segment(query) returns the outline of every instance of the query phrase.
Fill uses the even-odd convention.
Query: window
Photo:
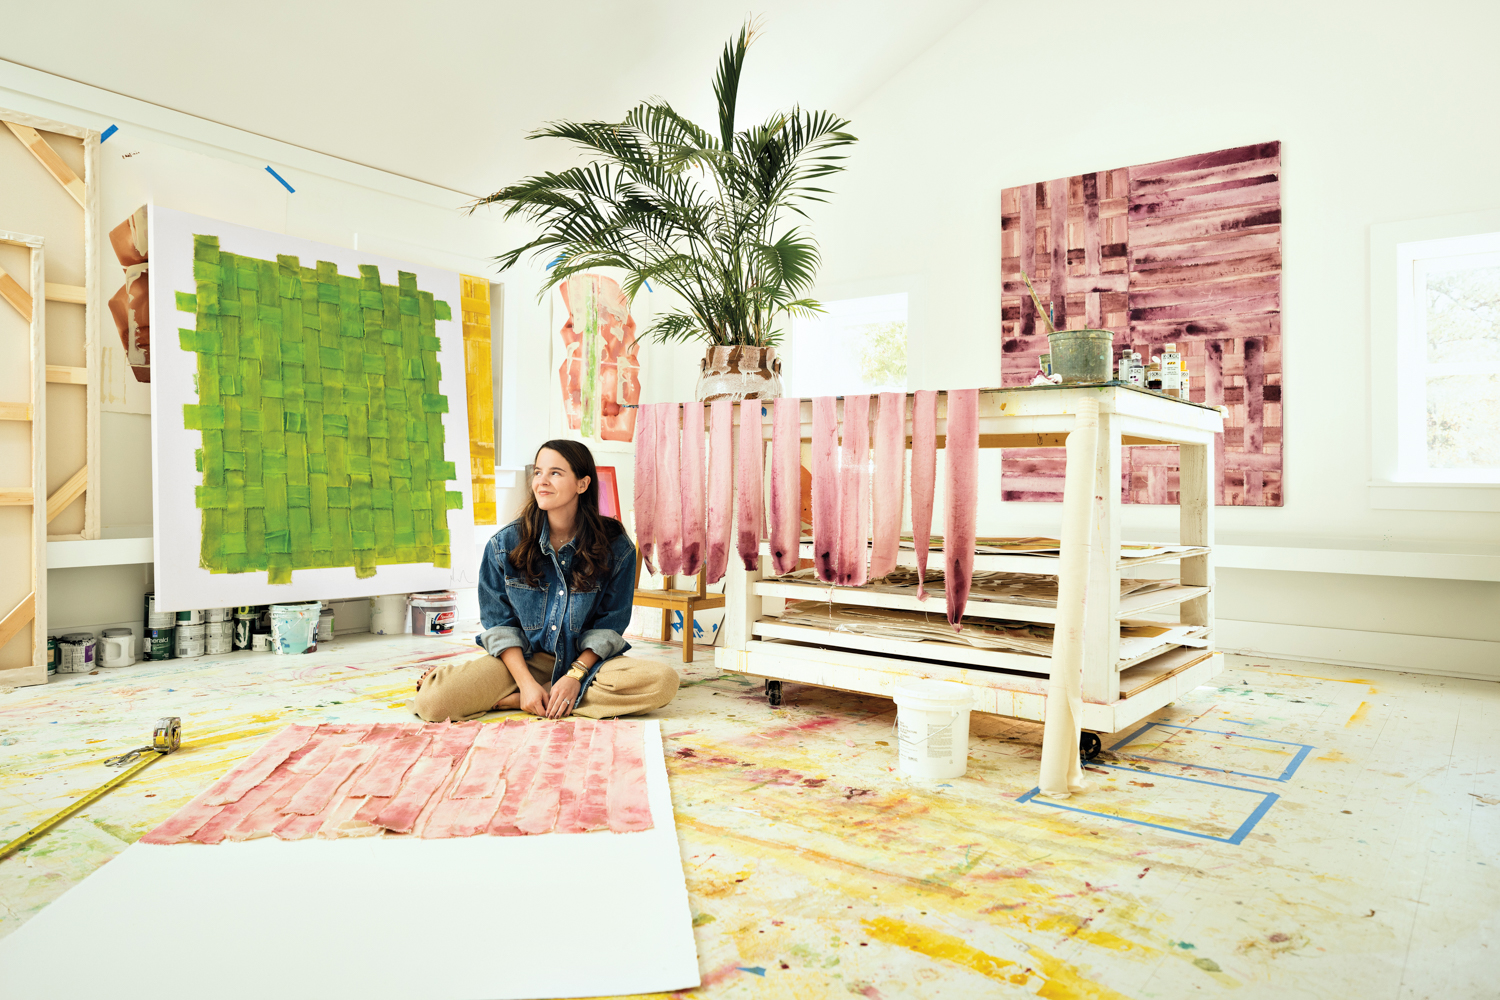
[[[905,292],[822,302],[824,312],[815,317],[794,319],[788,340],[789,356],[784,381],[785,395],[803,397],[898,390],[905,391],[907,371],[907,324],[908,296]]]
[[[1500,233],[1475,236],[1403,243],[1397,247],[1402,287],[1398,287],[1398,419],[1397,480],[1407,482],[1500,483]]]
[[[1500,209],[1474,213],[1375,225],[1370,229],[1370,275],[1371,475],[1368,495],[1372,508],[1474,511],[1500,511]]]

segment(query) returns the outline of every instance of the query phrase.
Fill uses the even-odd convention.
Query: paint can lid
[[[101,634],[105,637],[121,637],[133,635],[133,630],[129,628],[118,627],[104,629]]]
[[[408,599],[409,603],[422,606],[429,606],[456,602],[456,597],[453,591],[442,590],[438,591],[414,593],[410,595]]]
[[[61,641],[73,643],[90,643],[94,642],[96,638],[94,634],[90,632],[75,632],[65,634],[61,637]]]

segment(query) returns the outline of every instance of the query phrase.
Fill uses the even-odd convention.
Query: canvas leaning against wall
[[[464,347],[457,317],[460,291],[458,274],[155,207],[149,221],[151,280],[156,599],[163,610],[353,597],[477,585],[465,385]]]
[[[1028,385],[1048,342],[1020,274],[1026,272],[1058,329],[1089,327],[1113,330],[1115,356],[1128,347],[1147,358],[1174,342],[1191,372],[1191,399],[1229,408],[1216,448],[1217,502],[1222,505],[1283,506],[1280,142],[1270,142],[1007,188],[1002,191],[1002,385]],[[1064,460],[1061,449],[1009,449],[1004,453],[1002,489],[1006,500],[1061,500]],[[1124,450],[1121,491],[1126,502],[1177,503],[1177,448],[1134,447]]]

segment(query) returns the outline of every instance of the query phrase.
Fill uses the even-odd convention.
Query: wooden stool
[[[639,588],[642,563],[637,547],[634,605],[662,609],[661,641],[668,642],[670,634],[670,611],[680,611],[683,615],[682,661],[686,663],[693,661],[693,647],[694,611],[698,609],[720,608],[725,606],[725,597],[721,594],[708,594],[706,590],[706,570],[700,571],[696,578],[697,582],[696,590],[644,590]]]

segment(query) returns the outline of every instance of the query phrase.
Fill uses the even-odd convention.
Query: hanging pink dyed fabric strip
[[[778,575],[790,574],[796,570],[799,562],[801,529],[800,490],[800,399],[779,398],[774,401],[771,475],[770,543],[773,571]]]
[[[815,574],[820,581],[831,584],[836,583],[840,532],[840,480],[838,468],[838,422],[835,396],[813,398],[812,463],[812,488],[814,560]]]
[[[936,391],[918,390],[914,395],[912,422],[911,514],[918,579],[918,600],[926,600],[925,575],[928,560],[935,492],[936,440]]]
[[[869,528],[869,395],[845,396],[844,403],[840,468],[840,540],[837,579],[842,586],[859,586],[866,583]]]
[[[638,407],[635,449],[634,490],[634,520],[636,539],[641,557],[652,574],[657,572],[655,548],[656,464],[656,452],[654,423],[655,409],[654,405],[642,405]]]
[[[975,552],[977,514],[978,441],[978,389],[952,390],[948,394],[945,455],[946,475],[946,503],[944,541],[945,561],[945,584],[948,620],[956,633],[962,629],[961,620],[971,587]]]
[[[754,571],[759,568],[760,541],[763,535],[763,478],[764,444],[761,400],[743,400],[740,404],[739,473],[736,496],[738,509],[737,528],[738,553],[746,570]]]
[[[703,567],[705,526],[704,439],[704,411],[702,402],[690,402],[682,405],[683,431],[681,441],[681,466],[682,574],[695,577]]]
[[[655,430],[657,441],[657,498],[656,549],[660,572],[669,576],[682,573],[682,522],[680,456],[679,405],[675,403],[658,404]]]
[[[903,509],[905,470],[905,394],[896,392],[880,393],[875,436],[873,485],[873,544],[869,574],[871,579],[879,579],[893,571],[897,562]]]
[[[733,515],[733,400],[720,399],[712,402],[710,408],[709,463],[707,508],[706,563],[708,584],[722,580],[727,567],[732,539]]]

